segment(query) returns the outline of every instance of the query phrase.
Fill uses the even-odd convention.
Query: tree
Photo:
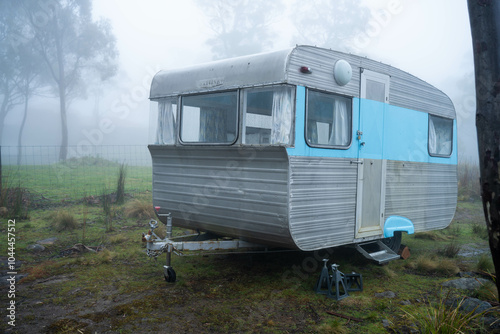
[[[22,98],[21,93],[18,89],[19,77],[19,58],[17,53],[13,46],[15,45],[13,36],[18,36],[23,29],[16,18],[13,2],[6,1],[0,3],[0,95],[2,98],[0,106],[0,145],[2,140],[5,119],[10,110],[16,105],[22,103]]]
[[[205,0],[198,0],[197,2],[209,19],[209,25],[215,34],[215,36],[206,42],[211,48],[214,59],[219,59],[239,56],[257,53],[261,52],[272,47],[272,39],[273,35],[270,28],[280,10],[284,10],[281,0],[274,1],[262,0],[219,0],[215,1]]]
[[[353,37],[362,32],[369,19],[370,14],[368,8],[362,6],[361,2],[348,0],[314,0],[308,1],[306,7],[303,1],[296,1],[292,7],[294,9],[291,16],[296,32],[294,39],[302,43],[343,51],[347,51],[352,43]]]
[[[500,169],[500,66],[500,2],[489,0],[468,0],[468,7],[473,46],[476,92],[476,123],[479,155],[481,192],[486,224],[488,229],[489,243],[496,274],[500,274]],[[496,283],[498,291],[500,291],[500,280],[497,275]]]
[[[100,80],[106,80],[115,74],[117,67],[115,61],[117,57],[116,43],[109,22],[103,19],[94,22],[91,13],[91,0],[22,0],[26,12],[29,19],[31,29],[30,34],[36,40],[38,51],[43,59],[54,86],[56,93],[59,97],[62,138],[59,158],[64,161],[67,156],[68,142],[67,109],[69,99],[77,97],[85,96],[86,83],[84,78],[91,73],[100,76]]]
[[[25,124],[27,119],[29,102],[31,98],[44,84],[43,80],[45,72],[43,66],[43,60],[36,51],[33,38],[19,46],[19,50],[18,54],[19,64],[16,70],[18,78],[17,85],[17,89],[22,99],[24,106],[23,116],[18,135],[18,147],[17,164],[20,165],[22,156],[22,138]]]

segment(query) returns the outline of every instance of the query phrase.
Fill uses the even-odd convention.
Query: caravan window
[[[152,101],[151,105],[150,124],[150,134],[149,143],[164,145],[175,144],[176,136],[176,126],[177,104],[178,97],[175,97],[162,100]]]
[[[306,133],[306,138],[308,145],[320,147],[343,148],[348,148],[351,143],[352,133],[351,129],[352,119],[352,115],[351,100],[347,98],[336,95],[309,90],[307,96]]]
[[[291,86],[273,86],[271,87],[243,89],[243,144],[260,145],[264,144],[271,145],[290,145],[292,137],[293,89]]]
[[[180,138],[183,143],[222,144],[231,144],[235,142],[237,137],[237,125],[238,119],[237,114],[238,96],[237,91],[229,91],[231,92],[213,93],[181,97],[181,125]]]
[[[453,126],[453,120],[431,115],[429,115],[428,147],[429,153],[432,156],[448,157],[451,156],[452,150]]]

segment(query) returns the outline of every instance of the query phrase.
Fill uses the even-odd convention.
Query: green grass
[[[70,164],[60,163],[51,165],[29,166],[3,166],[2,174],[4,178],[4,183],[12,184],[16,184],[32,193],[44,197],[42,198],[53,202],[70,201],[79,200],[85,197],[96,196],[100,196],[103,188],[112,189],[116,189],[117,176],[121,165],[109,162],[109,164],[98,166],[91,166],[84,164]],[[138,166],[127,166],[127,170],[125,186],[125,193],[142,192],[147,190],[151,190],[152,178],[152,171],[151,167]]]

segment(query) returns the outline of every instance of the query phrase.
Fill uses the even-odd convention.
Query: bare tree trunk
[[[495,268],[496,274],[500,274],[500,182],[499,173],[500,151],[500,33],[500,2],[489,0],[468,0],[468,7],[474,54],[476,97],[477,108],[476,113],[476,122],[478,141],[482,197],[485,218],[489,236],[489,244]],[[497,275],[496,285],[500,292],[500,280]]]
[[[66,160],[67,156],[68,144],[68,134],[67,121],[66,106],[66,102],[65,87],[59,87],[60,97],[59,95],[60,102],[60,106],[61,126],[62,136],[60,150],[59,160],[62,161]]]
[[[59,95],[60,105],[61,127],[62,135],[60,151],[59,160],[62,161],[66,160],[67,156],[68,144],[67,113],[66,106],[66,98],[67,84],[65,76],[64,57],[63,51],[61,43],[61,37],[56,39],[56,44],[58,67],[58,71],[59,75],[58,80]]]
[[[27,117],[28,110],[29,98],[28,88],[26,88],[25,93],[25,94],[24,115],[21,123],[19,132],[18,137],[18,146],[17,165],[21,165],[22,153],[22,136]]]

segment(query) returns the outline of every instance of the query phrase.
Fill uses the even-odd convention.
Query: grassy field
[[[452,224],[445,230],[403,236],[403,241],[410,249],[411,257],[381,266],[367,260],[350,248],[335,248],[330,256],[330,263],[338,263],[342,272],[349,273],[353,271],[363,275],[364,291],[352,292],[348,298],[337,301],[315,293],[313,288],[320,273],[323,254],[296,252],[264,254],[227,254],[172,257],[177,276],[176,283],[165,283],[162,272],[164,256],[157,260],[147,258],[140,234],[148,231],[148,222],[151,215],[151,193],[135,185],[133,177],[128,176],[126,189],[133,189],[124,204],[113,204],[107,216],[99,200],[91,203],[79,200],[76,194],[64,205],[56,204],[30,209],[27,219],[16,220],[16,259],[22,262],[17,272],[27,274],[16,286],[16,327],[9,326],[3,315],[0,331],[15,333],[300,333],[405,333],[417,325],[414,315],[424,314],[432,303],[440,303],[442,294],[441,283],[456,277],[458,271],[489,271],[493,269],[488,251],[480,202],[460,201]],[[491,285],[469,292],[469,296],[492,300]],[[30,250],[30,246],[49,238],[57,238],[53,243],[44,244],[45,250],[38,252]],[[46,197],[61,199],[66,190],[54,189]],[[6,292],[1,294],[0,303],[4,311],[9,302]],[[0,219],[2,235],[7,236],[7,219]],[[394,292],[395,298],[382,298],[377,293]],[[0,239],[0,248],[7,249],[7,237]],[[331,315],[332,311],[352,319]],[[79,243],[92,249],[85,252]],[[99,187],[103,180],[90,186]],[[117,168],[108,170],[116,175]],[[158,233],[165,234],[163,226]],[[108,184],[113,185],[113,176]]]
[[[46,202],[56,203],[81,200],[85,197],[96,196],[101,196],[104,192],[109,193],[116,190],[116,182],[121,164],[103,159],[88,157],[55,164],[32,166],[3,166],[2,174],[4,187],[21,187],[30,192],[34,201],[42,199]],[[152,170],[150,166],[126,166],[127,179],[126,188],[126,193],[136,193],[151,190],[152,178]]]

